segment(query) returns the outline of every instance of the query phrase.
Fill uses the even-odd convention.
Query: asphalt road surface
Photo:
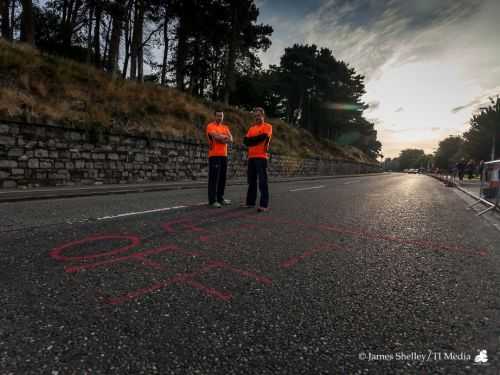
[[[499,374],[500,302],[500,232],[491,223],[472,214],[458,193],[427,176],[391,174],[380,176],[271,184],[271,212],[263,213],[237,207],[245,194],[243,185],[229,188],[226,195],[235,204],[218,210],[202,205],[206,196],[204,189],[0,204],[0,374],[432,374]]]

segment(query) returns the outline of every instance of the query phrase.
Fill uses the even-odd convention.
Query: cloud
[[[455,114],[465,109],[473,107],[473,111],[477,111],[481,107],[490,106],[490,97],[495,97],[500,94],[500,86],[499,86],[487,91],[483,94],[474,98],[474,99],[467,103],[463,105],[455,107],[451,109],[451,113]]]
[[[322,0],[315,9],[309,8],[291,22],[287,15],[280,14],[281,21],[274,24],[273,44],[267,55],[263,55],[264,65],[278,62],[284,48],[295,43],[307,43],[330,48],[338,59],[344,60],[366,77],[367,94],[362,98],[370,105],[365,114],[378,119],[376,126],[386,154],[387,149],[404,148],[410,143],[426,142],[427,148],[431,144],[437,145],[441,137],[466,131],[468,120],[474,111],[488,103],[487,98],[500,93],[500,49],[498,45],[500,0]],[[415,129],[421,124],[430,123],[439,124],[439,128],[427,128],[424,134],[403,129],[397,133],[389,133],[385,131],[392,123],[405,124],[407,129]],[[394,108],[404,108],[403,112],[394,112]],[[274,0],[265,2],[266,6],[278,0]],[[290,7],[295,6],[296,1],[290,1]]]
[[[413,132],[421,130],[422,129],[416,128],[404,128],[402,129],[385,129],[382,131],[387,133],[394,134],[398,134],[408,132]]]
[[[404,110],[404,108],[403,107],[399,107],[399,108],[394,111],[397,113],[405,111]]]
[[[306,16],[302,28],[306,41],[319,44],[333,49],[335,55],[352,64],[356,69],[369,78],[376,77],[382,67],[393,60],[397,63],[421,58],[426,55],[440,51],[442,38],[436,38],[439,33],[433,33],[432,38],[428,38],[429,30],[442,30],[449,26],[474,14],[483,0],[420,0],[416,1],[398,0],[325,0],[322,6],[315,12]]]
[[[464,105],[453,108],[451,111],[454,114],[459,112],[465,109],[473,106],[479,103],[479,100],[476,99]]]
[[[458,30],[448,31],[452,26],[470,19],[479,12],[481,4],[498,0],[417,0],[413,1],[401,0],[323,0],[316,9],[304,14],[300,19],[292,19],[287,15],[270,14],[265,18],[265,6],[261,13],[262,20],[274,26],[273,44],[267,53],[261,55],[265,66],[271,64],[278,64],[285,47],[298,43],[309,43],[332,49],[335,56],[347,62],[369,79],[380,77],[382,67],[387,64],[394,65],[416,61],[443,53],[443,47],[457,39],[457,35],[464,34]],[[274,10],[269,4],[269,12]],[[292,3],[289,7],[298,6]]]

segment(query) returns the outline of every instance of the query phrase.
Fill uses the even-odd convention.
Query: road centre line
[[[344,182],[344,185],[347,185],[359,182],[362,180],[353,180],[355,181],[350,181]]]
[[[169,207],[150,210],[145,211],[133,212],[126,213],[115,215],[102,217],[95,219],[99,221],[125,217],[132,216],[147,214],[152,213],[168,211],[180,209],[190,207],[188,206],[172,206],[174,207]]]
[[[303,191],[307,190],[320,189],[325,187],[325,185],[319,185],[321,186],[316,186],[310,187],[302,188],[292,189],[288,191],[290,192]]]

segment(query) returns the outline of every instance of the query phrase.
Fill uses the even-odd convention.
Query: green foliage
[[[495,139],[496,154],[494,158],[498,157],[500,149],[500,100],[497,96],[496,100],[490,98],[491,105],[481,110],[481,112],[473,115],[470,121],[470,128],[463,136],[465,140],[464,147],[464,151],[467,155],[469,157],[477,161],[482,160],[490,160],[491,156],[491,151],[493,139]]]
[[[462,137],[458,136],[450,136],[440,142],[437,150],[435,153],[434,163],[435,167],[442,169],[448,169],[454,165],[460,160],[464,157],[464,141]]]
[[[400,170],[409,169],[415,169],[421,167],[421,163],[425,157],[425,152],[420,149],[405,149],[400,152],[399,158],[399,164]]]
[[[35,45],[49,58],[41,67],[30,67],[26,76],[34,77],[37,71],[48,81],[39,83],[40,93],[45,85],[56,100],[67,91],[74,99],[71,105],[76,107],[79,118],[96,118],[102,122],[108,122],[112,114],[138,122],[148,115],[162,117],[164,108],[157,103],[141,98],[142,106],[133,101],[128,104],[126,116],[116,109],[100,107],[99,92],[105,98],[113,87],[106,80],[104,71],[110,72],[116,85],[122,85],[117,78],[120,69],[122,78],[129,77],[142,83],[172,85],[192,96],[211,102],[222,102],[245,109],[264,105],[268,117],[276,117],[306,131],[318,140],[329,140],[345,146],[359,148],[374,160],[380,153],[381,147],[373,124],[362,116],[367,106],[360,100],[365,91],[364,78],[346,63],[335,58],[331,50],[313,45],[295,45],[285,50],[279,65],[263,71],[259,53],[270,48],[273,29],[270,25],[258,24],[259,12],[257,0],[128,0],[119,2],[110,0],[76,1],[50,0],[34,3]],[[180,102],[170,113],[184,121],[192,121]],[[147,63],[152,69],[152,74],[144,76],[143,63]],[[62,105],[57,110],[58,116],[71,112]],[[163,60],[159,63],[154,49],[163,51]],[[91,63],[103,74],[98,75],[88,69]],[[117,68],[118,51],[123,51],[120,56],[123,67]],[[15,67],[25,69],[27,65],[15,63]],[[126,101],[115,100],[109,107]],[[11,72],[18,77],[24,72]],[[72,88],[67,82],[75,83]]]
[[[319,48],[315,45],[295,45],[286,49],[280,61],[280,66],[271,66],[267,72],[251,82],[247,83],[246,87],[260,87],[262,93],[260,99],[268,111],[290,123],[308,130],[318,138],[334,140],[340,144],[356,146],[374,158],[378,155],[381,149],[381,144],[377,140],[377,134],[374,129],[374,125],[363,117],[363,112],[367,107],[360,99],[365,93],[364,78],[342,61],[338,61],[333,55],[332,51],[326,48]]]
[[[399,171],[401,170],[399,160],[399,158],[386,158],[383,163],[384,170],[387,171]]]

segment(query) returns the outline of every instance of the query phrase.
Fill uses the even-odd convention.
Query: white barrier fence
[[[478,214],[481,215],[489,211],[496,209],[500,209],[500,160],[495,160],[484,163],[483,173],[481,177],[480,196],[481,200],[494,201],[493,205]]]
[[[485,162],[481,178],[479,199],[468,208],[471,208],[481,202],[489,207],[478,213],[478,216],[482,215],[487,212],[497,209],[500,210],[500,160],[493,161]],[[454,174],[442,174],[430,173],[431,176],[443,182],[447,187],[459,187],[462,191],[466,191],[460,188],[460,183],[457,176]],[[469,195],[473,196],[470,192]]]

